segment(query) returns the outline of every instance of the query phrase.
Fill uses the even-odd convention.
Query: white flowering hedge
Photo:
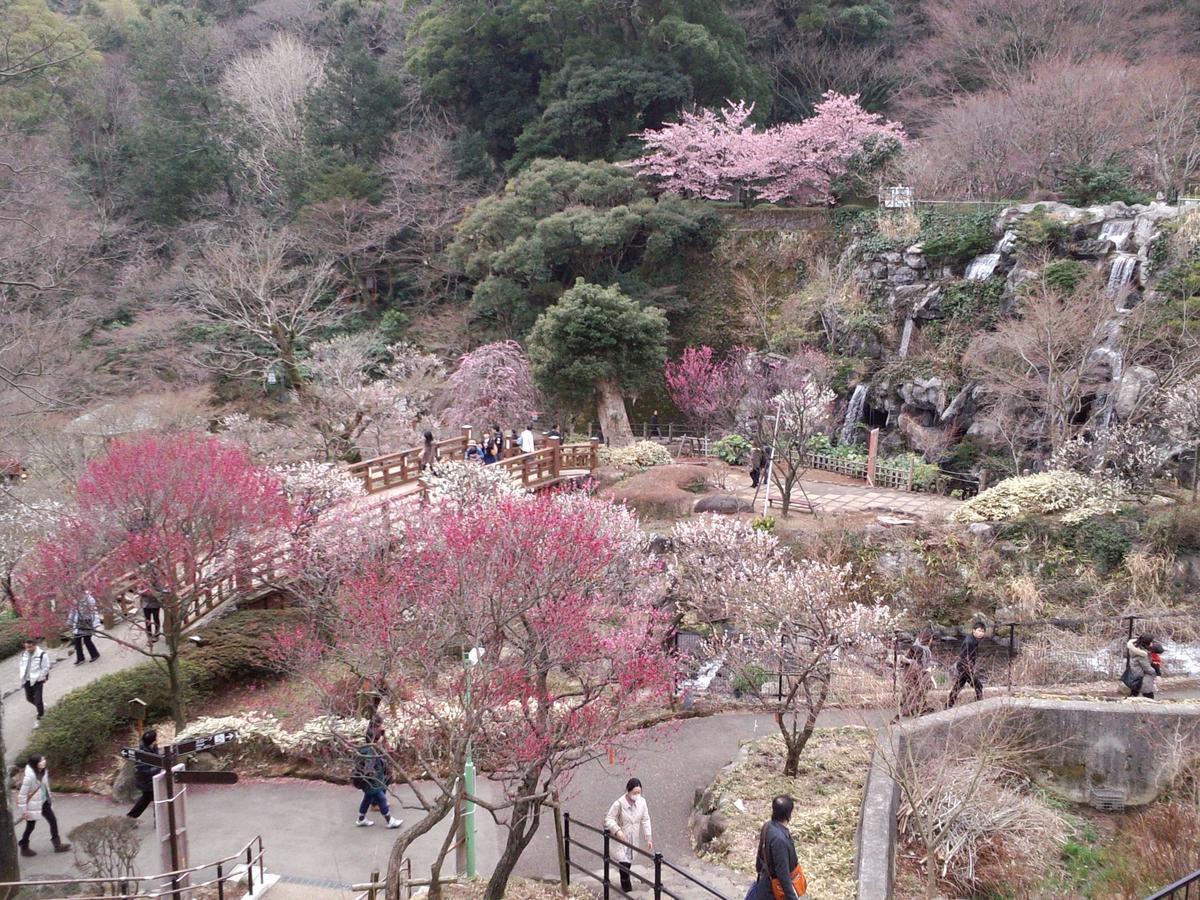
[[[666,448],[657,443],[650,441],[639,441],[627,447],[621,448],[602,447],[599,451],[599,459],[602,465],[623,466],[635,466],[641,468],[647,468],[658,465],[666,465],[672,463],[672,458]]]
[[[953,514],[953,520],[961,523],[1006,521],[1029,515],[1045,515],[1062,514],[1062,521],[1067,524],[1077,523],[1096,516],[1114,512],[1119,508],[1124,491],[1119,482],[1066,470],[1053,470],[1047,472],[1007,479],[960,506]]]
[[[436,474],[426,474],[423,479],[428,487],[428,498],[433,503],[454,503],[464,507],[509,497],[521,496],[527,492],[508,470],[499,465],[454,460],[436,463]]]

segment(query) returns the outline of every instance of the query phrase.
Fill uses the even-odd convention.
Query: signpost
[[[156,813],[156,825],[163,848],[163,862],[169,872],[177,872],[188,867],[187,855],[185,790],[176,791],[176,785],[207,783],[212,784],[235,784],[238,776],[231,772],[186,772],[178,761],[180,757],[213,749],[237,741],[237,732],[226,731],[197,737],[161,749],[156,753],[139,748],[122,748],[119,753],[123,758],[159,768],[160,772],[153,777]],[[171,888],[174,893],[187,886],[188,876],[171,878]],[[166,811],[165,822],[157,813],[160,803]]]

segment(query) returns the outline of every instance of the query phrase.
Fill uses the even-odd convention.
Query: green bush
[[[753,448],[751,443],[741,435],[731,434],[717,441],[713,446],[713,454],[722,461],[731,465],[740,465],[744,463]]]
[[[1146,193],[1133,186],[1130,169],[1112,161],[1097,166],[1082,164],[1070,166],[1060,174],[1056,189],[1064,194],[1068,203],[1077,206],[1112,203],[1118,201],[1128,204],[1145,203],[1150,199]]]
[[[1104,574],[1117,568],[1123,563],[1131,545],[1130,537],[1118,522],[1108,518],[1094,518],[1082,522],[1075,527],[1075,546],[1079,554],[1090,560],[1099,574]]]
[[[732,681],[731,686],[735,695],[748,694],[759,694],[763,686],[773,677],[772,673],[761,667],[751,665],[737,673]]]
[[[1017,224],[1016,231],[1018,243],[1025,248],[1058,248],[1070,237],[1070,230],[1067,225],[1050,217],[1043,205],[1038,204]]]
[[[23,620],[13,617],[0,618],[0,660],[6,659],[20,652],[24,641],[28,633]]]
[[[150,660],[130,669],[107,675],[71,692],[49,708],[19,759],[36,752],[48,757],[57,771],[78,770],[97,753],[106,750],[114,734],[134,724],[128,701],[136,697],[146,702],[147,722],[171,715],[171,701],[165,667]],[[300,610],[257,610],[233,613],[198,631],[206,644],[185,648],[180,665],[186,706],[226,686],[275,674],[265,651],[274,633],[303,623],[306,613]]]
[[[1000,319],[1004,284],[1004,278],[991,278],[983,280],[954,282],[943,286],[939,302],[945,317],[952,322],[970,325],[973,331],[990,329]]]
[[[1084,264],[1076,260],[1062,259],[1047,264],[1042,270],[1041,275],[1044,282],[1056,292],[1065,296],[1070,296],[1086,276],[1089,270]]]
[[[978,255],[991,252],[995,239],[992,230],[992,212],[950,215],[940,213],[928,213],[923,215],[920,242],[927,258],[947,263],[964,262]]]
[[[1152,517],[1146,527],[1146,535],[1157,550],[1168,553],[1200,553],[1200,506],[1190,504],[1175,507]]]

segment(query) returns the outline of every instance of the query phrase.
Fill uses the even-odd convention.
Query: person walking
[[[161,598],[159,592],[152,588],[146,588],[140,592],[140,599],[146,633],[153,642],[156,636],[161,636]]]
[[[793,813],[794,799],[788,795],[779,795],[772,799],[771,820],[761,828],[755,864],[757,879],[752,893],[754,900],[772,900],[777,897],[787,900],[797,900],[806,893],[806,879],[799,862],[793,839],[787,826]]]
[[[38,855],[29,846],[30,838],[39,818],[44,818],[49,825],[54,851],[60,853],[70,850],[72,845],[60,841],[58,823],[52,807],[52,795],[46,759],[37,753],[29,757],[17,798],[17,820],[25,822],[24,832],[18,843],[22,857],[32,857]]]
[[[634,776],[627,781],[625,793],[612,803],[605,818],[605,826],[612,835],[626,844],[639,846],[644,838],[647,850],[653,853],[653,846],[650,816],[640,780]],[[631,871],[633,860],[633,849],[623,844],[617,844],[612,854],[618,863],[620,881],[622,890],[628,894],[632,889]]]
[[[135,784],[140,792],[140,796],[128,813],[126,817],[137,820],[153,800],[153,778],[163,768],[152,763],[136,760],[135,765]],[[148,753],[159,754],[157,732],[151,728],[143,733],[140,740],[138,749]]]
[[[23,644],[23,649],[19,661],[19,671],[26,700],[36,708],[38,720],[44,717],[43,689],[49,675],[51,664],[45,649],[33,638],[26,638]]]
[[[532,430],[532,424],[528,424],[520,436],[520,444],[521,452],[525,454],[534,452],[535,448],[535,441],[534,434]]]
[[[931,632],[927,628],[918,634],[905,656],[900,661],[903,670],[901,686],[899,717],[919,716],[926,712],[928,705],[928,695],[932,680],[931,670],[933,666],[932,653],[929,645],[932,638]]]
[[[965,640],[954,667],[956,678],[948,699],[947,708],[953,707],[963,686],[969,683],[974,688],[976,700],[982,700],[983,690],[983,682],[979,675],[978,660],[979,646],[986,634],[986,627],[982,622],[977,621],[972,624],[971,632]]]
[[[1139,696],[1151,699],[1155,699],[1157,675],[1151,656],[1154,639],[1148,635],[1143,634],[1134,639],[1127,641],[1127,648],[1129,652],[1129,667],[1136,682],[1137,690],[1131,690],[1131,696]]]
[[[494,437],[490,434],[485,436],[482,448],[482,462],[486,465],[495,463],[497,459],[496,443]]]
[[[375,823],[367,817],[372,806],[376,806],[383,816],[388,829],[400,828],[404,820],[391,817],[387,792],[390,780],[385,752],[386,748],[385,739],[381,729],[368,730],[366,741],[358,750],[352,784],[363,792],[356,822],[357,827],[371,827]]]
[[[650,424],[650,435],[653,437],[660,437],[661,435],[660,425],[658,411],[654,410],[652,413],[649,424]]]
[[[423,438],[423,444],[419,467],[419,470],[422,474],[428,466],[431,474],[437,475],[435,467],[438,453],[437,448],[434,443],[434,438],[431,431],[425,431]]]
[[[86,647],[92,662],[96,661],[100,655],[93,641],[93,635],[102,623],[95,599],[90,592],[86,592],[68,615],[68,626],[72,629],[74,648],[76,659],[75,665],[81,665],[84,661],[84,647]]]
[[[763,466],[765,457],[760,446],[755,446],[752,450],[749,459],[749,472],[751,479],[753,488],[758,489],[763,473]]]

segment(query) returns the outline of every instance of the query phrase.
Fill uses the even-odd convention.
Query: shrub
[[[1057,293],[1066,296],[1070,296],[1087,275],[1088,269],[1084,264],[1076,260],[1065,259],[1054,261],[1046,265],[1042,270],[1041,275],[1044,282]]]
[[[1200,858],[1200,818],[1194,805],[1185,803],[1155,803],[1144,811],[1127,814],[1122,820],[1114,847],[1127,849],[1112,861],[1110,879],[1114,895],[1130,897],[1145,896],[1162,885],[1170,883],[1194,870],[1196,858]]]
[[[465,507],[473,506],[481,502],[525,494],[525,490],[509,471],[500,465],[453,460],[439,463],[435,474],[431,473],[424,478],[428,486],[428,497],[431,503],[452,503]]]
[[[740,435],[732,434],[717,441],[713,446],[713,454],[722,461],[731,465],[740,465],[745,463],[752,449],[752,444],[745,438]]]
[[[751,526],[754,530],[769,533],[773,533],[776,527],[777,521],[774,516],[757,516],[751,521]]]
[[[972,330],[988,330],[1000,319],[1004,282],[1003,278],[990,278],[982,280],[954,282],[943,286],[940,298],[940,306],[946,318],[952,322],[970,325]]]
[[[1167,553],[1200,553],[1200,506],[1190,504],[1175,507],[1152,517],[1146,527],[1146,535],[1157,550]]]
[[[1132,174],[1129,169],[1113,161],[1098,165],[1078,164],[1066,168],[1060,175],[1055,189],[1064,194],[1067,201],[1076,207],[1110,203],[1118,201],[1131,204],[1148,202],[1149,196],[1132,185]]]
[[[21,756],[37,753],[47,756],[58,772],[81,768],[95,754],[106,749],[115,732],[131,727],[135,721],[128,702],[138,697],[147,704],[146,716],[149,721],[171,715],[172,704],[165,671],[156,661],[148,661],[130,669],[104,676],[71,692],[49,708]],[[274,632],[300,624],[306,614],[303,610],[243,611],[228,615],[202,630],[205,645],[185,648],[181,661],[181,678],[185,686],[185,706],[227,685],[273,674],[275,670],[263,650]]]
[[[934,213],[925,215],[921,235],[921,243],[927,258],[948,263],[963,262],[975,256],[990,252],[995,240],[992,231],[992,214],[988,212],[962,215],[949,215]]]
[[[86,822],[72,829],[68,835],[75,852],[76,864],[87,877],[106,879],[125,878],[134,875],[136,858],[142,842],[137,832],[137,822],[125,816],[107,816]]]
[[[1105,518],[1098,518],[1085,521],[1078,525],[1075,532],[1075,545],[1078,552],[1091,561],[1099,574],[1105,574],[1121,566],[1130,549],[1131,543],[1130,538],[1118,522]]]
[[[750,694],[758,695],[762,688],[772,677],[772,673],[764,668],[756,666],[748,666],[738,672],[731,684],[732,689],[735,695]]]
[[[1032,209],[1018,224],[1015,229],[1018,242],[1021,246],[1031,249],[1060,247],[1069,237],[1070,231],[1067,225],[1050,217],[1043,205],[1039,204]]]
[[[6,659],[20,652],[24,641],[28,633],[25,623],[22,619],[12,617],[0,619],[0,660]]]
[[[1053,470],[1033,475],[1010,478],[983,492],[960,506],[953,514],[953,520],[961,523],[1014,520],[1029,516],[1062,513],[1062,521],[1068,524],[1106,513],[1115,512],[1119,506],[1120,490],[1113,484],[1103,479],[1063,470]]]
[[[625,448],[600,448],[599,455],[601,464],[620,466],[635,466],[643,469],[658,465],[669,465],[673,461],[668,451],[660,445],[652,441],[639,441]]]

